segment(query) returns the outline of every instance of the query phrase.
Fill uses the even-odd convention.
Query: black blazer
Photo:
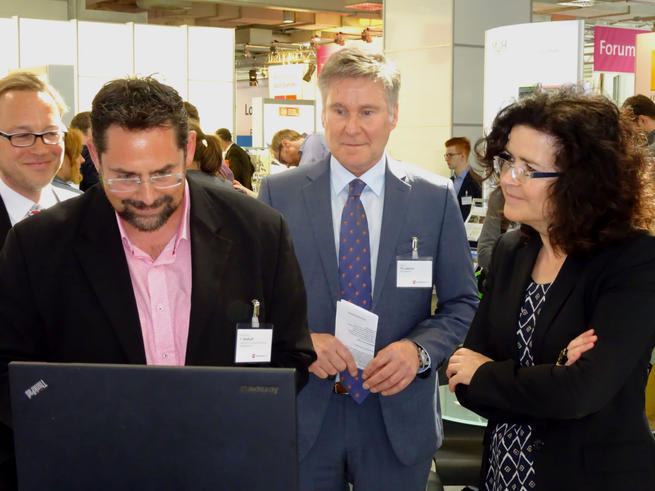
[[[79,197],[65,201],[15,226],[8,235],[0,256],[0,426],[11,426],[6,364],[12,360],[36,360],[66,362],[145,364],[146,360],[135,298],[114,211],[100,186],[95,186]],[[299,387],[305,384],[308,374],[307,368],[315,359],[306,319],[306,297],[302,278],[286,223],[278,212],[242,194],[188,177],[191,200],[192,290],[186,365],[234,365],[236,322],[250,322],[253,298],[261,301],[260,321],[274,323],[272,365],[297,368]]]
[[[236,180],[240,182],[245,187],[252,190],[252,176],[255,170],[248,153],[239,146],[233,143],[228,150],[225,157],[229,164],[230,169],[233,173]]]
[[[8,232],[11,228],[11,222],[7,211],[1,196],[0,198],[0,247],[1,247],[5,239]]]
[[[465,347],[482,353],[496,361],[482,365],[476,372],[469,386],[457,385],[457,397],[462,404],[489,419],[489,427],[498,422],[532,424],[535,452],[535,472],[539,490],[655,489],[655,443],[645,416],[644,395],[651,352],[655,343],[655,237],[643,236],[607,248],[588,257],[568,257],[547,294],[547,299],[537,319],[533,341],[534,367],[519,368],[516,346],[516,333],[519,311],[541,242],[538,237],[522,241],[517,230],[501,236],[493,256],[488,286],[465,342]],[[570,367],[555,366],[558,354],[575,336],[592,327],[599,337],[595,346]],[[483,477],[487,457],[483,462]]]
[[[465,177],[457,196],[458,204],[464,221],[467,218],[470,212],[471,206],[470,204],[462,204],[462,198],[468,196],[472,198],[481,198],[482,196],[481,188],[477,181],[471,175],[473,171],[469,167],[469,171]]]

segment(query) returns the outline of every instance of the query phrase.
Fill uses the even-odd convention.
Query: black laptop
[[[19,363],[9,364],[9,370],[19,490],[294,490],[298,488],[297,463],[295,380],[293,369],[198,367],[162,367],[126,365]]]

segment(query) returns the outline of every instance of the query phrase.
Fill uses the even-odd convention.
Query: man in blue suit
[[[331,155],[322,162],[265,178],[260,189],[260,199],[282,212],[288,221],[308,294],[308,321],[318,359],[310,367],[310,380],[299,396],[299,448],[301,489],[344,490],[349,482],[357,489],[425,490],[431,459],[442,439],[436,370],[464,338],[477,306],[477,293],[465,231],[451,181],[390,159],[385,152],[387,140],[397,121],[400,74],[384,57],[346,48],[332,56],[323,67],[319,80],[323,103],[322,121]],[[378,315],[375,356],[361,372],[350,350],[334,336],[337,300],[346,299]],[[397,278],[398,256],[411,257],[414,249],[431,278],[420,288],[401,286],[412,282],[412,277]],[[431,309],[432,285],[437,289],[438,305],[434,314]],[[355,385],[363,381],[363,391]]]

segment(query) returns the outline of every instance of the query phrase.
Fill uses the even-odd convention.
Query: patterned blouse
[[[507,423],[495,424],[491,439],[487,472],[484,481],[485,489],[489,491],[512,490],[522,491],[535,489],[536,483],[534,464],[531,426]],[[532,347],[536,319],[540,312],[548,290],[551,284],[538,284],[531,282],[526,289],[524,302],[519,315],[516,337],[518,359],[522,367],[534,366]]]

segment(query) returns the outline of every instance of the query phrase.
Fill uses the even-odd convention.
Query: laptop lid
[[[161,367],[138,365],[62,364],[14,362],[9,365],[10,386],[19,487],[23,490],[63,489],[70,490],[108,489],[163,490],[297,490],[296,403],[294,369],[203,367]]]

